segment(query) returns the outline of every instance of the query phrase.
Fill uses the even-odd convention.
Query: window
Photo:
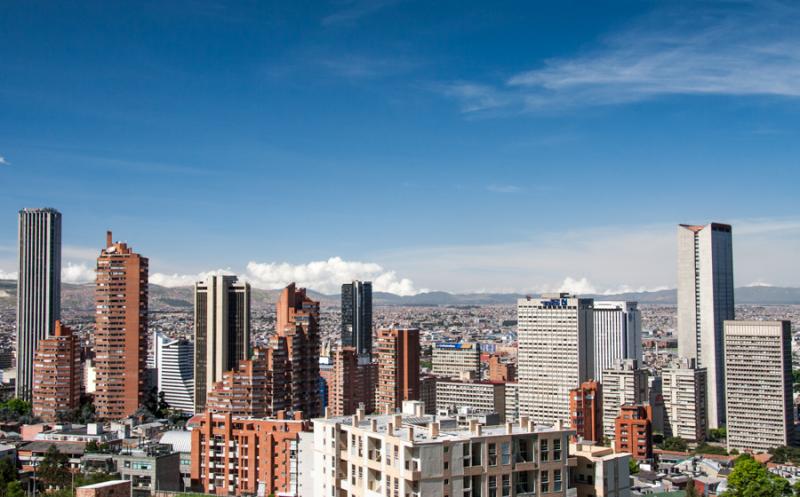
[[[553,491],[556,492],[560,492],[562,487],[562,475],[561,470],[556,470],[554,471],[553,486]]]
[[[489,476],[488,481],[489,493],[489,497],[497,497],[497,477],[492,475],[493,476]]]
[[[549,472],[545,471],[541,471],[541,493],[548,493],[549,491]]]
[[[496,444],[494,443],[489,443],[488,446],[488,462],[489,466],[496,466],[497,464]]]
[[[506,465],[510,464],[511,460],[511,446],[509,442],[503,442],[501,445],[501,464]]]
[[[510,475],[506,474],[505,474],[503,475],[502,476],[502,495],[503,497],[507,497],[511,495],[511,482]]]

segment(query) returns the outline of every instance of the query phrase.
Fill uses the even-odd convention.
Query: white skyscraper
[[[725,402],[723,321],[734,319],[734,291],[731,225],[712,223],[705,226],[679,225],[678,230],[678,340],[680,356],[697,360],[697,367],[706,368],[708,377],[707,406],[709,428],[716,428],[725,424]]]
[[[727,439],[728,449],[747,450],[763,452],[775,447],[789,445],[792,440],[794,421],[791,333],[790,321],[726,321],[724,325],[725,341],[725,369],[727,389]]]
[[[56,320],[60,318],[61,246],[61,214],[54,209],[48,208],[19,210],[18,240],[19,244],[19,267],[17,289],[17,365],[16,396],[30,402],[33,382],[33,359],[39,341],[53,332]]]
[[[621,406],[628,404],[639,404],[647,401],[648,372],[640,367],[639,361],[634,359],[617,360],[613,366],[608,368],[604,371],[604,379],[602,386],[603,432],[606,437],[613,438],[615,430],[615,419],[620,413]]]
[[[705,368],[697,368],[694,359],[682,358],[662,369],[662,395],[664,403],[665,418],[664,423],[664,435],[668,437],[679,437],[686,440],[702,442],[707,436],[707,419],[706,404],[707,372]]]
[[[603,371],[613,366],[618,360],[627,359],[633,359],[640,361],[642,357],[641,340],[641,315],[636,302],[626,302],[594,301],[594,336],[595,364],[594,379],[603,382]]]
[[[518,372],[520,415],[529,415],[534,422],[552,425],[557,421],[570,422],[569,403],[569,391],[591,378],[594,372],[593,325],[593,300],[579,298],[563,293],[543,296],[539,299],[530,298],[518,300],[518,320],[519,364]]]
[[[188,414],[194,414],[194,404],[193,400],[194,382],[193,356],[194,348],[192,341],[180,339],[171,339],[156,331],[154,335],[154,365],[157,370],[157,388],[159,392],[164,392],[164,399],[170,407]]]

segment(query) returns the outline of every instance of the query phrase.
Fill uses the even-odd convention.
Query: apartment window
[[[510,464],[511,460],[511,446],[510,442],[503,442],[501,445],[501,464],[506,465]]]
[[[553,491],[556,492],[560,492],[562,487],[562,475],[561,470],[555,470],[554,472],[553,483]]]
[[[496,466],[497,464],[496,444],[494,443],[489,443],[488,446],[488,462],[489,466]]]
[[[509,474],[506,474],[502,475],[502,496],[505,497],[509,497],[511,494],[511,479]]]
[[[489,493],[489,497],[497,497],[497,477],[492,475],[493,476],[489,476],[488,481]]]
[[[548,493],[549,491],[549,472],[545,471],[542,471],[540,476],[541,482],[540,480],[541,488],[541,493]]]

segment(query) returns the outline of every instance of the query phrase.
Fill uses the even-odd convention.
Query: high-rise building
[[[377,381],[377,363],[361,361],[365,357],[359,355],[355,347],[343,347],[334,350],[333,357],[333,371],[329,378],[328,389],[328,406],[331,416],[342,416],[354,414],[359,407],[363,407],[368,414],[375,411],[375,389]]]
[[[148,291],[148,259],[134,252],[126,243],[114,242],[109,230],[106,245],[97,260],[95,349],[96,377],[95,406],[98,419],[117,420],[133,414],[144,402],[145,396],[147,349]]]
[[[257,418],[266,417],[272,415],[271,404],[272,395],[271,388],[271,374],[267,367],[267,361],[262,356],[251,360],[241,360],[237,368],[223,373],[223,379],[215,383],[212,389],[208,391],[206,406],[207,411],[215,413],[224,413],[239,417],[252,417]]]
[[[236,368],[241,360],[250,359],[250,306],[251,294],[250,285],[245,282],[239,282],[235,276],[213,275],[204,280],[195,284],[194,297],[195,301],[194,314],[194,327],[195,333],[194,348],[194,410],[198,413],[205,409],[207,393],[215,383],[221,380],[224,372]]]
[[[401,407],[404,400],[419,400],[421,396],[419,363],[420,351],[420,343],[419,328],[406,328],[404,329],[387,329],[379,330],[377,343],[378,383],[376,390],[376,411],[381,413],[392,412]]]
[[[535,422],[550,425],[560,420],[565,423],[570,423],[569,402],[569,392],[591,378],[594,372],[593,315],[593,300],[578,298],[565,293],[543,295],[541,299],[527,298],[518,300],[518,372],[520,415],[529,415]]]
[[[628,452],[637,460],[651,460],[653,455],[651,410],[649,404],[626,404],[621,407],[615,422],[614,448],[616,452]]]
[[[618,360],[613,366],[605,370],[602,393],[604,435],[610,438],[614,438],[614,430],[615,420],[622,405],[643,403],[648,401],[647,393],[648,377],[647,370],[639,368],[639,361],[632,359]]]
[[[17,363],[16,396],[24,400],[30,401],[33,381],[33,363],[39,340],[53,333],[56,320],[60,318],[61,246],[61,214],[53,208],[25,209],[19,211],[18,238],[18,247],[19,268],[17,284]]]
[[[60,421],[60,415],[67,415],[80,408],[80,402],[83,391],[82,367],[80,355],[80,340],[73,334],[71,329],[56,320],[53,335],[39,341],[34,361],[32,401],[33,414],[46,422],[53,422]]]
[[[159,332],[155,332],[153,345],[154,353],[153,364],[157,371],[157,390],[164,393],[164,399],[171,408],[187,414],[194,414],[193,396],[194,392],[194,373],[193,362],[194,346],[191,341],[183,339],[172,339]]]
[[[366,357],[368,362],[372,352],[372,282],[353,281],[342,285],[341,292],[341,342],[343,346],[355,348],[359,357]]]
[[[480,370],[480,348],[478,344],[468,343],[438,343],[433,346],[432,355],[432,365],[431,372],[436,375],[444,376],[454,378],[460,378],[464,375],[474,379],[479,378]]]
[[[677,290],[678,314],[678,347],[680,356],[696,360],[698,367],[706,369],[708,377],[707,406],[709,428],[717,428],[725,425],[725,387],[724,374],[723,321],[734,319],[734,289],[732,243],[732,230],[731,225],[712,223],[705,226],[683,225],[678,226],[678,286]]]
[[[459,427],[456,420],[426,416],[421,409],[412,413],[404,404],[402,413],[369,416],[335,417],[314,420],[314,464],[316,476],[313,491],[307,495],[329,496],[358,495],[422,496],[426,497],[463,496],[545,495],[554,497],[571,495],[569,472],[575,461],[569,457],[569,438],[574,432],[567,429],[537,425],[525,418],[517,424],[483,425],[473,418],[468,420],[468,426]]]
[[[591,380],[584,382],[578,387],[574,389],[570,392],[570,412],[571,418],[570,425],[572,429],[576,431],[577,437],[582,440],[598,443],[602,442],[603,434],[602,387],[599,382]]]
[[[706,395],[707,375],[705,368],[697,368],[694,359],[682,358],[675,361],[667,367],[661,369],[662,381],[661,385],[665,415],[664,424],[664,436],[669,437],[678,437],[691,441],[701,442],[706,439],[707,431]]]
[[[624,359],[642,360],[641,329],[641,315],[636,302],[626,302],[594,301],[594,338],[595,364],[594,379],[603,382],[603,371],[613,366],[616,361]]]
[[[286,388],[282,389],[286,399],[287,410],[295,412],[302,411],[309,419],[322,414],[320,387],[319,359],[320,355],[319,303],[307,297],[305,289],[297,289],[293,282],[282,291],[277,306],[277,318],[276,333],[271,339],[271,347],[276,354],[280,351]],[[274,369],[279,369],[276,356]]]
[[[790,321],[726,321],[724,325],[725,341],[725,369],[727,389],[727,440],[728,450],[765,452],[775,447],[789,445],[793,438],[794,420],[792,361],[792,341]]]
[[[505,384],[485,381],[473,381],[439,380],[436,384],[436,410],[447,410],[453,413],[464,408],[470,408],[483,413],[496,413],[501,422],[505,421],[506,406],[505,401]]]

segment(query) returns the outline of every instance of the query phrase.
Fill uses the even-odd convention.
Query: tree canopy
[[[728,490],[723,493],[721,497],[781,497],[794,495],[788,480],[769,472],[765,466],[759,463],[748,455],[742,455],[736,459],[733,470],[728,478]]]

